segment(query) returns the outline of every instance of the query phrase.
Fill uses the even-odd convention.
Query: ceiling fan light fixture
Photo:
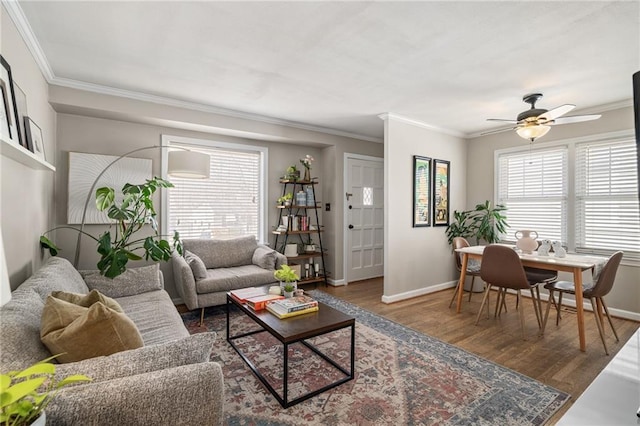
[[[548,133],[550,129],[550,126],[538,124],[529,124],[517,128],[516,131],[519,136],[525,139],[533,141],[538,138],[542,137]]]

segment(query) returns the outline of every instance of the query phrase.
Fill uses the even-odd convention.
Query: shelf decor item
[[[303,179],[303,181],[311,181],[311,178],[310,174],[311,164],[315,161],[313,157],[310,155],[306,155],[305,158],[301,159],[300,162],[303,165],[305,169],[305,173]]]

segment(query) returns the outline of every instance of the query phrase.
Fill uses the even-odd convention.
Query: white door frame
[[[370,161],[384,163],[384,158],[366,155],[345,152],[343,159],[343,187],[340,196],[344,196],[347,192],[347,162],[348,159],[354,159]],[[346,228],[348,220],[347,206],[346,197],[343,201],[343,228],[342,232],[343,246],[343,279],[344,285],[348,285],[347,276],[347,247]]]

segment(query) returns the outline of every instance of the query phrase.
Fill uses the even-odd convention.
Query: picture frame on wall
[[[449,226],[450,210],[450,192],[449,188],[450,180],[450,161],[434,159],[433,164],[433,226]]]
[[[39,158],[44,161],[46,161],[42,131],[33,120],[29,117],[25,117],[25,124],[27,136],[28,145],[31,151]]]
[[[2,55],[0,55],[0,84],[2,87],[3,96],[6,96],[5,108],[7,108],[6,118],[7,120],[8,134],[4,133],[0,134],[3,140],[18,145],[22,145],[22,140],[17,119],[18,115],[15,97],[11,67]],[[4,127],[5,126],[0,126],[0,132]]]
[[[26,95],[14,80],[13,84],[15,96],[16,106],[17,119],[18,129],[21,136],[21,144],[25,149],[30,150],[28,146],[28,141],[26,127],[26,123],[27,123],[25,119],[28,115],[27,108],[27,99]]]
[[[413,227],[421,227],[430,226],[431,199],[430,195],[431,187],[431,158],[415,155],[413,158]]]
[[[8,98],[6,94],[6,88],[3,81],[0,81],[0,137],[4,140],[10,140],[10,136],[9,121],[10,117],[8,115],[9,111]]]

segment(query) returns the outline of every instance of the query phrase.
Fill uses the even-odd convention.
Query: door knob
[[[349,229],[353,229],[355,227],[351,224],[349,225],[348,226]]]

